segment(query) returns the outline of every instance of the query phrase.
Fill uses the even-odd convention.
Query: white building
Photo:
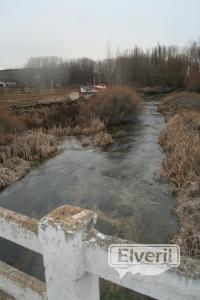
[[[2,88],[11,87],[16,85],[16,82],[6,81],[0,81],[0,88]]]

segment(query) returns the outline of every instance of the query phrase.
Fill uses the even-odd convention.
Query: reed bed
[[[181,110],[176,114],[168,118],[168,121],[165,127],[161,133],[159,141],[166,153],[166,157],[162,167],[162,174],[171,178],[172,186],[177,198],[176,207],[175,211],[181,223],[181,229],[179,233],[173,237],[173,242],[180,244],[182,254],[196,257],[200,257],[200,221],[199,223],[200,215],[200,111],[192,111],[190,107],[190,110]]]

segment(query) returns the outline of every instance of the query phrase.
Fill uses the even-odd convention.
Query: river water
[[[141,243],[168,243],[169,235],[176,232],[179,227],[176,217],[171,213],[176,203],[170,189],[170,182],[159,178],[160,168],[164,155],[157,142],[160,131],[164,124],[164,117],[156,111],[159,98],[145,99],[145,108],[134,124],[113,128],[111,130],[116,143],[104,149],[89,147],[83,148],[77,138],[67,139],[61,146],[61,152],[58,156],[47,161],[31,171],[21,180],[4,190],[0,195],[0,206],[16,211],[35,218],[40,218],[58,206],[65,204],[71,204],[97,211],[99,217],[97,227],[101,232],[114,235]],[[0,258],[5,261],[43,280],[42,260],[40,256],[0,239]]]

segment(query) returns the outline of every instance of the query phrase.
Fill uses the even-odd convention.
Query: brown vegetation
[[[66,136],[97,134],[100,134],[98,143],[93,141],[96,141],[96,135],[91,140],[87,137],[82,139],[82,145],[85,146],[90,144],[94,145],[103,146],[108,144],[112,142],[112,138],[108,139],[109,135],[103,131],[101,131],[105,129],[104,123],[97,119],[92,119],[91,123],[91,127],[81,127],[77,125],[74,127],[54,127],[50,129],[43,129],[41,128],[27,131],[20,133],[10,134],[10,138],[5,145],[1,145],[0,150],[0,189],[5,187],[11,183],[17,180],[25,174],[32,166],[41,161],[47,158],[56,154],[58,150],[58,146],[59,142]],[[101,136],[102,140],[99,140]]]
[[[1,105],[0,114],[0,189],[21,177],[35,164],[55,154],[58,150],[57,145],[60,140],[64,137],[77,135],[82,136],[81,143],[84,147],[90,145],[103,147],[113,143],[113,139],[106,129],[107,125],[119,122],[133,120],[141,107],[141,100],[134,91],[125,87],[113,87],[103,92],[95,98],[91,98],[89,102],[81,101],[72,103],[67,101],[50,102],[15,106],[10,111]]]
[[[140,96],[132,89],[128,87],[122,86],[113,86],[110,88],[108,88],[102,91],[96,96],[90,99],[86,106],[87,112],[92,115],[97,116],[102,120],[108,125],[124,122],[133,121],[139,111],[142,107],[142,101]]]
[[[191,92],[200,92],[200,70],[199,63],[195,63],[197,64],[193,64],[190,68],[189,74],[186,76],[185,85],[187,90]]]
[[[25,124],[23,120],[11,112],[10,112],[8,108],[4,106],[0,106],[0,145],[3,144],[7,143],[11,138],[13,134],[17,132],[21,132],[24,128],[25,130]]]
[[[58,100],[64,99],[69,93],[71,90],[71,88],[59,89],[55,89],[35,88],[28,88],[22,89],[14,87],[13,88],[1,89],[0,90],[0,102],[5,102],[3,103],[9,102],[10,105],[16,104],[21,105],[32,104],[41,103],[45,101],[49,101]]]
[[[111,135],[109,133],[103,132],[102,131],[100,132],[95,135],[94,144],[94,145],[99,146],[105,146],[113,143],[113,139]]]
[[[165,115],[166,119],[184,110],[191,111],[200,111],[200,94],[194,93],[184,92],[180,92],[182,93],[172,93],[165,97],[164,97],[162,102],[161,103],[158,107],[159,111]]]
[[[175,236],[173,240],[180,245],[182,253],[191,256],[200,256],[200,226],[199,222],[200,214],[200,109],[193,111],[192,109],[192,105],[188,105],[188,109],[185,108],[185,102],[180,100],[180,95],[173,94],[173,95],[164,100],[164,106],[162,107],[168,108],[168,121],[160,136],[160,143],[166,152],[166,159],[163,164],[163,174],[169,176],[171,179],[174,192],[175,191],[177,198],[176,213],[181,223],[181,229],[179,234]],[[199,101],[199,95],[193,95],[193,100]],[[191,96],[184,93],[184,96]]]
[[[14,113],[5,108],[1,107],[0,116],[0,166],[0,189],[15,181],[21,177],[35,164],[57,153],[59,141],[66,136],[83,135],[92,135],[105,132],[105,124],[97,118],[93,118],[82,124],[76,124],[75,118],[73,118],[73,113],[68,119],[69,111],[64,117],[64,112],[61,112],[60,125],[56,126],[57,122],[54,120],[59,120],[59,108],[53,112],[47,107],[47,111],[43,108],[38,111],[27,110]],[[27,130],[25,123],[29,127],[31,122],[34,125],[35,129]],[[104,135],[102,135],[103,142],[97,145],[103,145],[108,143],[105,139]],[[85,147],[88,143],[88,137],[82,143]],[[40,117],[41,122],[38,123],[38,118],[35,118],[36,115]],[[65,124],[71,124],[71,126],[65,126]],[[94,137],[91,143],[94,144]],[[64,110],[67,111],[67,105]],[[44,125],[46,126],[39,126],[39,124]]]
[[[90,139],[86,137],[84,137],[83,139],[82,137],[81,143],[83,147],[89,146],[91,143]]]
[[[15,181],[19,178],[23,176],[34,164],[47,158],[51,156],[57,152],[57,144],[56,140],[54,136],[46,133],[41,130],[35,130],[24,134],[13,137],[12,142],[9,144],[1,147],[0,152],[0,189]]]

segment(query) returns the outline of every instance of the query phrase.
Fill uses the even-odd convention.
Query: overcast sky
[[[144,48],[150,47],[160,42],[160,44],[176,44],[180,46],[184,46],[193,39],[199,39],[200,35],[200,0],[91,0],[0,0],[0,69],[14,67],[22,67],[28,58],[34,56],[60,56],[64,58],[88,57],[95,58],[101,58],[106,56],[106,44],[109,39],[114,50],[118,47],[122,50],[128,48],[132,48],[136,45],[140,46]]]

